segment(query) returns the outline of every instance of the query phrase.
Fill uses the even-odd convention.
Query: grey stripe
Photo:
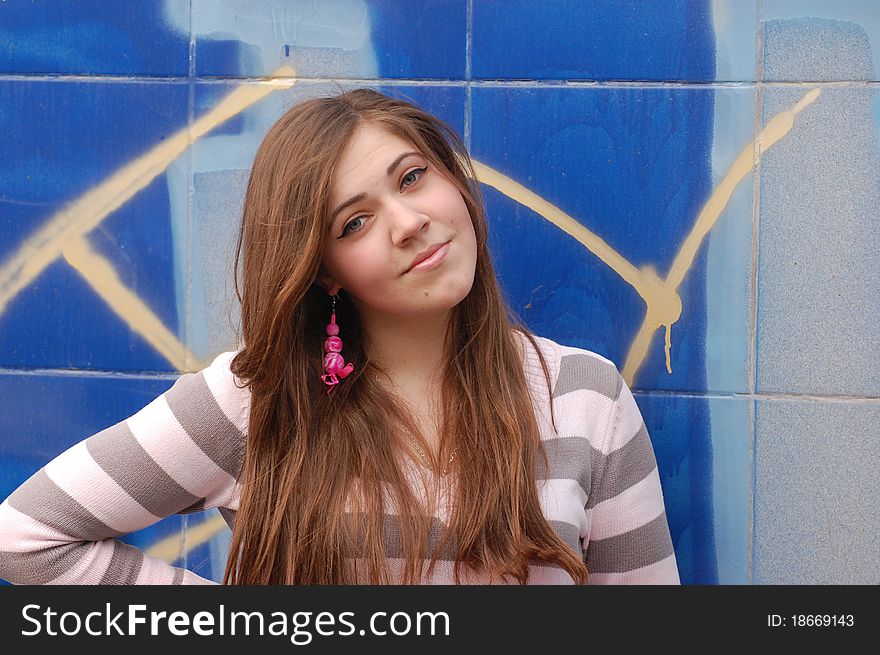
[[[184,577],[184,571],[182,568],[174,567],[174,575],[171,585],[182,585]]]
[[[385,550],[387,558],[405,558],[401,540],[401,516],[389,514],[383,514],[381,520]],[[358,535],[352,518],[354,514],[345,512],[346,527],[352,537],[352,542],[343,555],[348,558],[358,558],[363,557],[363,549],[357,545],[363,537]],[[431,522],[427,548],[428,556],[429,560],[437,550],[439,543],[447,527],[438,519],[434,517]],[[455,561],[457,553],[455,544],[451,538],[437,559],[443,561]]]
[[[165,517],[200,501],[199,497],[192,495],[182,487],[157,464],[136,439],[127,424],[123,421],[90,437],[86,442],[87,449],[98,465],[137,502],[148,511],[157,517]]]
[[[124,533],[113,530],[99,520],[52,481],[47,475],[44,469],[40,469],[8,498],[10,506],[38,521],[65,533],[78,540],[91,541],[99,541],[106,538],[120,536]]]
[[[165,394],[169,407],[180,424],[194,442],[222,469],[235,478],[239,475],[244,456],[245,441],[244,436],[232,422],[225,416],[205,381],[203,372],[182,375]]]
[[[560,359],[560,367],[552,397],[556,398],[570,392],[578,390],[593,390],[613,400],[617,399],[621,390],[622,379],[614,366],[588,354],[577,353],[565,355]]]
[[[230,529],[231,530],[233,529],[237,512],[233,510],[223,507],[219,507],[218,510]]]
[[[87,545],[78,542],[59,545],[41,550],[22,553],[5,551],[0,551],[0,571],[4,571],[3,578],[14,584],[46,584],[77,565],[86,552]]]
[[[586,507],[590,509],[600,502],[613,498],[643,479],[655,469],[656,461],[650,440],[644,422],[636,434],[624,447],[605,455],[594,449],[592,453],[593,458],[592,466],[595,471],[601,472],[595,480],[598,484],[591,491]]]
[[[111,585],[134,584],[142,566],[144,556],[140,550],[132,546],[119,541],[113,541],[113,552],[109,566],[98,584],[103,585]]]
[[[578,527],[564,521],[553,520],[549,520],[548,524],[565,543],[569,545],[572,549],[579,557],[583,557],[583,548],[581,543],[580,532]]]
[[[588,570],[592,573],[615,573],[631,571],[660,561],[673,553],[673,549],[665,512],[662,512],[657,518],[638,528],[613,537],[589,542],[585,560]]]
[[[565,479],[576,480],[583,490],[585,495],[589,496],[591,477],[592,448],[587,438],[574,436],[550,439],[543,442],[548,458],[549,471],[544,469],[544,463],[541,457],[537,457],[537,480],[558,479]]]
[[[401,525],[401,516],[385,514],[383,520],[384,539],[387,557],[392,558],[405,558],[402,545],[400,523]],[[427,559],[430,560],[434,555],[447,528],[438,518],[432,518],[427,548]],[[455,561],[457,554],[457,546],[451,538],[446,544],[442,552],[437,553],[437,559],[441,561]]]
[[[382,520],[384,543],[387,558],[404,558],[401,535],[401,517],[396,515],[384,514]],[[563,541],[570,546],[578,556],[582,556],[583,552],[580,539],[579,528],[567,522],[554,520],[547,522],[550,526]],[[426,560],[430,560],[437,551],[440,541],[446,529],[446,525],[435,517],[432,522],[428,543]],[[438,561],[454,562],[457,557],[457,545],[454,539],[450,539],[443,550],[437,557]],[[363,552],[347,552],[344,557],[363,557]],[[346,513],[348,519],[352,514]]]

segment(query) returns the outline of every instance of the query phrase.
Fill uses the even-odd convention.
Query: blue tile
[[[712,19],[715,42],[715,62],[716,70],[715,79],[719,81],[755,81],[757,77],[757,64],[756,47],[757,37],[761,27],[758,17],[758,4],[764,0],[713,0],[711,4]]]
[[[467,0],[429,0],[417,3],[402,3],[395,0],[331,0],[319,3],[270,1],[251,5],[246,15],[231,6],[193,0],[193,30],[196,41],[196,73],[201,76],[260,76],[269,74],[282,66],[292,66],[300,78],[354,78],[365,79],[398,78],[463,79],[465,75]]]
[[[464,140],[465,117],[465,90],[463,86],[422,86],[380,85],[376,89],[390,96],[399,98],[414,104],[444,121],[454,129],[462,140]]]
[[[189,0],[165,0],[162,4],[151,0],[135,0],[122,3],[111,0],[93,0],[80,2],[0,2],[0,73],[187,76],[189,68]]]
[[[0,359],[4,368],[81,369],[104,371],[174,371],[174,367],[137,331],[128,326],[95,292],[75,270],[61,259],[46,268],[37,280],[19,294],[0,317]]]
[[[526,0],[508,0],[504,2],[475,2],[473,6],[473,76],[477,79],[517,79],[664,80],[707,81],[715,79],[715,47],[710,3],[660,0],[635,1],[603,0],[586,3],[579,0],[558,0],[549,5]]]
[[[705,341],[706,389],[717,393],[744,393],[752,391],[754,382],[753,344],[754,336],[754,168],[735,170],[735,162],[744,152],[753,153],[755,128],[754,123],[756,92],[752,86],[737,88],[718,88],[714,90],[715,107],[713,125],[714,136],[712,151],[712,187],[724,203],[723,209],[709,232],[706,245],[706,328]],[[724,199],[725,187],[731,175],[737,184],[728,199]]]
[[[880,510],[876,469],[880,456],[876,427],[880,418],[880,405],[876,402],[846,402],[767,400],[757,403],[756,438],[755,541],[754,582],[760,584],[880,584],[880,562],[877,555],[877,544],[880,539]]]
[[[794,117],[791,130],[763,156],[761,176],[757,327],[757,389],[764,393],[786,393],[880,397],[880,368],[876,366],[880,333],[876,321],[880,287],[872,282],[880,277],[880,230],[876,220],[880,211],[878,113],[880,98],[873,88],[826,88]],[[807,99],[810,88],[776,88],[764,92],[763,124]]]
[[[141,191],[112,191],[103,184],[186,126],[188,112],[188,90],[185,84],[72,82],[0,82],[5,100],[0,117],[5,136],[0,145],[0,158],[17,163],[0,171],[0,229],[5,237],[0,247],[0,257],[5,263],[21,252],[28,239],[50,224],[68,224],[74,219],[61,214],[101,187],[103,195],[92,197],[93,206],[76,214],[80,220],[104,213],[105,217],[86,238],[94,251],[112,265],[122,284],[147,304],[167,329],[178,334],[178,297],[186,288],[181,257],[185,252],[187,180],[179,167],[162,167]],[[0,366],[93,368],[105,370],[176,370],[169,360],[143,341],[137,330],[114,312],[64,257],[58,257],[0,309]],[[8,289],[15,282],[12,278],[3,281]]]
[[[417,3],[401,2],[397,0],[370,0],[371,36],[381,78],[403,78],[464,79],[466,71],[467,0],[425,0]]]
[[[877,80],[880,67],[880,7],[875,0],[766,0],[764,16],[764,79],[771,81],[838,81],[849,80],[866,81]]]
[[[752,474],[751,401],[729,397],[702,397],[662,394],[636,393],[635,397],[644,418],[657,458],[667,515],[682,584],[747,584],[749,580],[749,539],[752,513],[751,496]]]
[[[472,157],[508,177],[570,215],[638,269],[649,264],[664,278],[712,191],[713,93],[711,89],[557,88],[522,89],[478,88],[473,90]],[[515,202],[506,194],[485,185],[493,263],[512,306],[534,330],[549,337],[598,352],[624,368],[630,348],[645,317],[645,301],[624,279],[623,265],[605,263],[589,249],[532,210]],[[636,369],[635,388],[702,391],[707,390],[706,363],[707,249],[701,246],[679,289],[684,308],[671,333],[671,375],[666,370],[663,329],[654,333],[646,357]],[[738,344],[737,353],[722,361],[736,369],[725,377],[743,387],[743,355],[748,345]],[[731,120],[737,144],[747,145],[751,137],[748,124],[735,111]],[[744,338],[748,331],[740,329],[720,338]],[[739,250],[732,262],[743,267],[747,259]],[[747,307],[744,289],[739,289],[738,305]],[[746,239],[729,240],[738,248],[748,247]],[[738,270],[730,279],[741,280],[745,275]]]

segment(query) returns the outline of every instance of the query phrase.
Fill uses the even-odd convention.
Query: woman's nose
[[[416,237],[429,226],[430,220],[428,216],[401,202],[397,202],[389,208],[392,224],[392,238],[395,245],[401,245],[406,243],[407,239]]]

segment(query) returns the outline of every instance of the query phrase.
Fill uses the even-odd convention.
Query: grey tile
[[[872,89],[824,88],[814,102],[797,114],[790,131],[765,154],[761,168],[761,186],[757,332],[757,389],[766,392],[867,396],[880,396],[880,369],[877,365],[879,328],[875,318],[880,301],[880,260],[877,256],[880,240],[877,218],[880,213],[880,152],[877,135],[877,92]],[[810,92],[807,88],[767,89],[764,106],[764,122],[793,106]]]
[[[754,582],[760,584],[880,584],[880,557],[876,546],[880,537],[880,505],[877,500],[880,489],[876,471],[880,453],[877,425],[880,421],[880,403],[861,401],[799,401],[765,400],[757,403],[756,436],[755,543]]]
[[[878,61],[880,46],[880,4],[873,0],[766,0],[764,16],[764,79],[770,81],[877,80]]]

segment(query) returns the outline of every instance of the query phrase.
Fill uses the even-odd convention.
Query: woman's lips
[[[418,272],[424,272],[432,270],[441,265],[446,258],[449,250],[449,241],[442,246],[432,255],[407,271],[407,273]]]

